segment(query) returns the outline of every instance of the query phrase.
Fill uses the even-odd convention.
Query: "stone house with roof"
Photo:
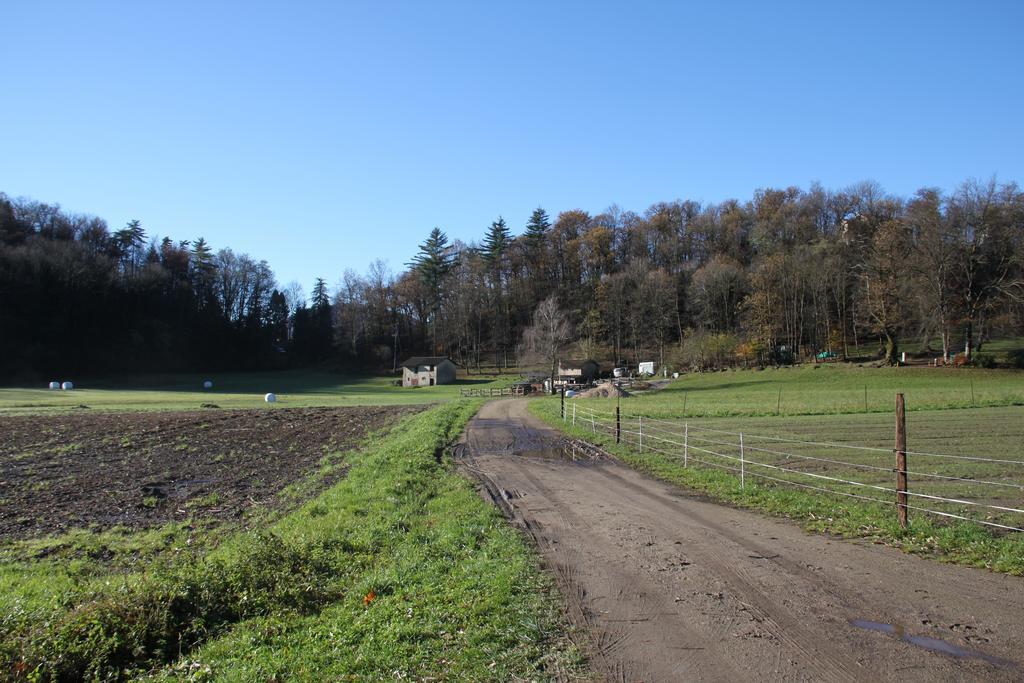
[[[402,382],[402,387],[414,387],[431,386],[454,383],[456,376],[456,365],[447,357],[411,357],[401,364],[403,369]]]

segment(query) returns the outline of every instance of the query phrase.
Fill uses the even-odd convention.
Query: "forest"
[[[269,265],[227,248],[216,249],[204,240],[149,236],[139,220],[113,231],[98,217],[67,212],[58,205],[0,195],[0,374],[8,377],[53,372],[256,369],[316,364],[389,371],[405,354],[447,354],[465,368],[516,366],[540,303],[554,301],[568,331],[565,352],[618,364],[650,359],[680,369],[784,363],[826,351],[841,359],[867,347],[884,362],[896,362],[902,345],[912,339],[937,357],[974,356],[992,336],[1024,334],[1024,194],[1015,183],[967,181],[951,192],[929,187],[900,198],[867,181],[836,192],[820,187],[758,190],[749,201],[655,203],[641,214],[613,207],[596,215],[575,208],[553,216],[538,207],[520,230],[498,217],[470,244],[450,240],[440,227],[427,232],[414,258],[397,273],[378,260],[363,274],[345,269],[334,288],[318,277],[307,297],[300,285],[279,286]]]

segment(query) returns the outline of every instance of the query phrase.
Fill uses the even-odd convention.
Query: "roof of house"
[[[412,357],[401,363],[401,366],[412,369],[425,365],[430,366],[435,366],[441,363],[441,362],[451,360],[446,356],[436,356],[432,357]]]

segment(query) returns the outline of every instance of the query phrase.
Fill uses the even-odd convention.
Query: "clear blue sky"
[[[922,186],[952,187],[969,177],[1024,181],[1024,3],[1010,2],[493,3],[385,2],[5,2],[0,43],[0,190],[103,216],[115,229],[138,217],[150,233],[208,240],[268,260],[282,283],[298,279],[307,290],[317,275],[334,284],[347,266],[362,272],[378,256],[399,271],[434,225],[465,241],[478,238],[499,213],[519,232],[532,208],[602,210],[613,203],[640,212],[656,200],[748,198],[757,187],[822,184],[833,189],[871,178],[893,193],[908,194]]]

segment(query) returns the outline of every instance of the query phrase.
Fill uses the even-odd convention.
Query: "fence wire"
[[[742,483],[749,476],[777,485],[789,486],[886,505],[894,505],[900,491],[879,481],[862,481],[834,470],[848,468],[867,477],[894,477],[899,473],[894,465],[843,460],[843,452],[870,458],[892,457],[895,450],[870,446],[798,439],[705,427],[680,420],[674,421],[640,415],[622,416],[573,403],[571,407],[571,419],[577,428],[589,428],[593,434],[619,442],[641,453],[655,453],[684,460],[684,465],[700,465],[739,474]],[[919,489],[932,485],[969,484],[979,490],[1002,489],[982,500],[983,496],[963,494],[938,495],[909,487],[903,493],[910,498],[901,507],[922,513],[971,522],[1008,531],[1024,532],[1024,506],[1019,499],[1006,501],[1007,489],[1024,492],[1024,484],[921,471],[919,467],[903,471],[917,483]],[[926,453],[906,450],[907,457],[937,458],[960,462],[962,466],[973,466],[979,463],[1016,466],[1024,475],[1024,461],[969,455]],[[828,456],[793,452],[793,449],[828,450]],[[971,511],[985,514],[985,518],[967,515]],[[797,466],[816,467],[820,471],[808,471]],[[570,419],[570,406],[566,406],[566,420]]]

